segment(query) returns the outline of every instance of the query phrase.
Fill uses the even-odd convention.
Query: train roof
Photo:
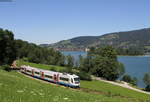
[[[41,69],[29,66],[27,66],[24,65],[20,67],[25,67],[31,70],[33,69],[40,72],[41,71],[45,73],[46,74],[58,74],[70,76],[74,77],[78,77],[78,76],[74,74],[64,73],[57,72],[49,70]]]

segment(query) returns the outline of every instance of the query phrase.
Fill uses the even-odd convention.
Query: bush
[[[28,58],[27,57],[23,57],[22,60],[26,62],[28,62]]]
[[[59,71],[59,72],[66,73],[74,74],[74,73],[71,67],[65,67],[64,69],[60,70]]]
[[[147,73],[145,73],[143,79],[143,81],[145,84],[146,85],[145,90],[150,92],[150,75]]]
[[[145,90],[150,92],[150,85],[147,85],[145,89]]]
[[[81,72],[83,71],[76,73],[80,78],[81,80],[85,80],[90,81],[92,80],[91,75],[85,72]]]
[[[133,79],[130,75],[124,75],[122,79],[122,81],[124,81],[133,85],[137,85],[137,78],[134,77]]]
[[[50,69],[51,71],[55,71],[56,72],[57,71],[55,67],[52,66]]]
[[[123,81],[127,82],[131,82],[132,79],[131,76],[127,75],[124,75],[122,79]]]
[[[9,65],[4,65],[0,67],[0,69],[7,71],[11,71],[11,69]]]
[[[147,86],[150,85],[150,75],[147,73],[145,73],[143,79],[143,81]]]

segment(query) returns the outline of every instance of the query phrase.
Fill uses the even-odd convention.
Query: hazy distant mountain
[[[40,46],[45,47],[49,46],[49,44],[40,44]]]
[[[124,48],[126,48],[134,46],[136,47],[137,46],[143,47],[150,48],[150,28],[146,28],[146,29],[135,30],[131,31],[121,32],[117,32],[101,35],[103,36],[85,36],[77,37],[67,40],[63,40],[59,42],[52,44],[47,45],[45,46],[52,47],[58,49],[62,49],[66,50],[73,49],[84,49],[88,47],[94,46],[94,47],[98,46],[107,45],[111,45],[115,47]]]

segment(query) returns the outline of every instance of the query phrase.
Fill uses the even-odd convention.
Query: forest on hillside
[[[12,31],[0,29],[0,65],[5,64],[10,64],[15,60],[19,59],[23,59],[30,62],[37,63],[48,64],[55,65],[59,65],[63,66],[64,64],[64,57],[59,51],[55,51],[55,50],[51,48],[51,49],[41,47],[33,43],[29,43],[26,41],[20,40],[16,40],[14,37],[14,35]]]
[[[97,47],[105,46],[110,45],[117,49],[118,55],[142,55],[150,51],[150,28],[146,28],[148,29],[143,29],[130,31],[122,32],[117,32],[101,35],[103,36],[86,36],[76,37],[68,40],[64,40],[54,44],[45,44],[40,46],[43,46],[53,48],[60,50],[85,50],[86,48]]]

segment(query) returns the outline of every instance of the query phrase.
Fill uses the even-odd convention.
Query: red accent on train
[[[44,79],[44,72],[41,72],[41,78]]]
[[[53,77],[55,83],[59,81],[58,78],[59,78],[59,74],[56,75],[55,73]]]

